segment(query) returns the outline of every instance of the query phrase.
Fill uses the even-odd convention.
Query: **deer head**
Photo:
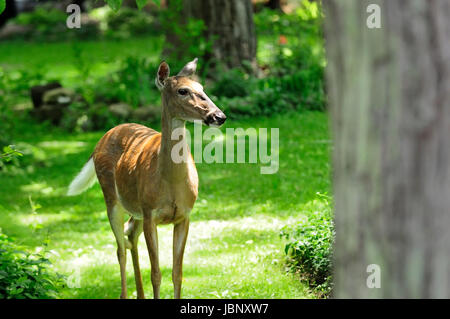
[[[171,117],[187,121],[201,120],[204,125],[211,126],[220,126],[225,122],[226,118],[225,114],[217,107],[205,93],[201,84],[189,78],[195,73],[198,59],[196,57],[194,60],[186,64],[180,72],[175,76],[169,76],[170,72],[169,65],[164,61],[160,64],[155,81],[156,85],[162,94],[163,106]]]

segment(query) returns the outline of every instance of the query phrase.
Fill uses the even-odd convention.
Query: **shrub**
[[[255,15],[256,33],[264,39],[259,51],[267,54],[260,56],[260,61],[263,65],[267,78],[263,82],[268,82],[270,87],[279,86],[284,92],[291,92],[298,97],[298,101],[305,109],[325,110],[324,83],[324,68],[326,63],[321,25],[322,15],[319,2],[302,1],[301,6],[292,13],[288,14],[283,14],[278,11],[265,9]]]
[[[105,79],[97,81],[97,84],[93,90],[96,93],[94,98],[97,102],[112,103],[122,102],[127,103],[134,107],[145,105],[159,101],[159,93],[153,82],[158,66],[150,63],[149,59],[145,58],[140,58],[132,56],[128,56],[123,59],[119,70],[108,75]]]
[[[0,67],[0,101],[7,100],[11,99],[10,95],[13,93],[18,97],[23,98],[29,98],[29,91],[32,86],[40,84],[43,82],[44,78],[43,74],[36,70],[18,69],[11,71],[6,71]]]
[[[19,114],[16,113],[11,106],[14,103],[29,101],[29,90],[31,86],[38,84],[42,81],[43,77],[40,73],[27,70],[16,70],[8,72],[1,67],[0,68],[0,146],[0,151],[5,146],[14,142],[14,132],[16,124],[26,116],[26,111]]]
[[[227,72],[217,72],[221,75],[215,82],[211,90],[212,94],[218,97],[225,97],[229,98],[236,97],[243,97],[247,95],[249,91],[249,80],[245,78],[245,74],[238,69],[234,69]]]
[[[13,23],[27,27],[22,36],[27,39],[50,41],[62,41],[73,38],[80,39],[94,39],[100,37],[100,29],[97,21],[89,18],[86,14],[81,14],[82,27],[80,28],[68,29],[66,23],[68,15],[65,11],[55,8],[50,4],[44,3],[36,7],[33,11],[20,13],[17,17],[12,20]]]
[[[14,145],[3,146],[3,150],[4,151],[0,152],[0,169],[1,171],[6,163],[11,163],[15,165],[17,165],[17,158],[23,156],[21,152],[16,149]]]
[[[11,238],[0,232],[0,299],[51,299],[56,298],[57,290],[64,283],[63,276],[55,273],[49,269],[50,261],[45,257],[45,253],[31,254],[24,251],[14,244]]]
[[[13,21],[20,25],[29,26],[30,28],[30,32],[24,36],[28,38],[45,39],[46,41],[53,40],[57,40],[61,38],[61,34],[64,34],[67,29],[66,24],[67,15],[62,11],[56,9],[45,5],[37,6],[34,11],[19,14]]]
[[[332,246],[334,239],[334,228],[330,208],[319,212],[315,212],[306,219],[292,226],[285,226],[282,230],[280,236],[288,240],[288,242],[285,247],[285,252],[288,257],[288,269],[292,272],[300,274],[302,280],[304,280],[321,296],[328,296],[332,288]]]
[[[230,98],[224,97],[219,98],[216,104],[231,118],[240,118],[254,116],[271,116],[275,114],[289,111],[297,108],[299,101],[297,96],[284,91],[279,87],[271,87],[257,88],[253,87],[248,95],[240,98],[239,96]]]
[[[154,17],[142,10],[138,10],[126,7],[123,7],[117,12],[109,10],[106,16],[106,24],[107,26],[106,35],[113,38],[120,38],[125,39],[131,36],[137,36],[149,34],[157,34],[160,32],[160,28],[156,22]]]

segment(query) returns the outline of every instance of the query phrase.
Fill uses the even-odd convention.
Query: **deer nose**
[[[206,120],[206,124],[209,125],[213,124],[216,125],[220,126],[221,125],[225,122],[226,118],[225,114],[223,112],[219,111],[209,115]]]
[[[227,117],[225,115],[223,112],[217,112],[215,116],[215,119],[218,124],[221,125],[225,122]]]

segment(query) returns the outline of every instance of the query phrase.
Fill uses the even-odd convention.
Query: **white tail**
[[[87,163],[83,167],[81,171],[70,184],[67,194],[68,196],[72,196],[77,195],[83,192],[92,186],[97,180],[93,158],[91,157]]]

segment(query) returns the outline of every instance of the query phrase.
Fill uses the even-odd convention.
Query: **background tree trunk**
[[[369,0],[324,0],[326,47],[328,59],[328,87],[334,142],[334,183],[336,236],[335,251],[335,297],[450,298],[450,19],[450,2],[446,0],[425,1],[421,0]],[[380,5],[382,28],[370,29],[366,26],[367,6],[372,3]],[[370,274],[366,270],[371,263],[381,266],[381,288],[369,289],[365,282]]]
[[[256,36],[254,28],[252,4],[250,0],[183,0],[183,21],[180,22],[185,24],[189,18],[200,19],[204,21],[206,27],[203,35],[205,39],[212,41],[212,51],[203,57],[206,61],[211,63],[210,67],[214,67],[218,62],[227,68],[246,66],[242,61],[248,61],[251,65],[256,66]],[[171,34],[167,38],[173,45],[178,46],[181,41],[177,35]]]
[[[282,11],[280,0],[268,0],[267,4],[266,2],[265,5],[265,6],[273,10],[278,10]]]
[[[6,22],[10,19],[15,18],[13,17],[17,16],[17,12],[16,5],[14,0],[6,0],[5,4],[6,4],[5,10],[0,14],[0,27],[1,27],[6,24]]]

